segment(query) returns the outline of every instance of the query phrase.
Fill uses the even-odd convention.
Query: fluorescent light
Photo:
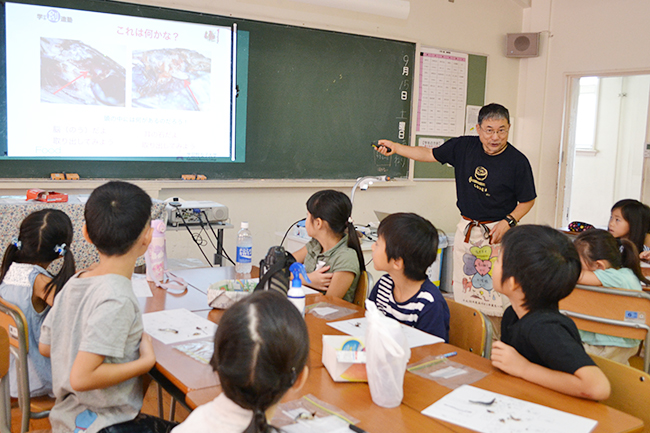
[[[377,15],[387,16],[392,18],[405,19],[408,17],[410,10],[410,1],[406,0],[293,0],[300,2],[335,8]]]

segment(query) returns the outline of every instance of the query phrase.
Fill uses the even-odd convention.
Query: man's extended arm
[[[399,155],[414,160],[426,162],[437,162],[433,155],[432,149],[426,147],[416,146],[408,146],[399,144],[389,140],[381,139],[383,140],[378,140],[376,150],[380,153],[384,155],[398,154]]]

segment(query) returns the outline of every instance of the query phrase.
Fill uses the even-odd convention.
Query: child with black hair
[[[147,373],[156,363],[151,338],[143,332],[141,312],[132,288],[131,279],[137,258],[146,251],[153,234],[149,223],[152,203],[150,198],[141,188],[126,182],[112,181],[94,189],[86,204],[83,232],[85,239],[97,247],[100,261],[94,268],[80,272],[69,279],[42,326],[39,348],[42,355],[51,357],[53,388],[56,402],[49,416],[53,432],[83,431],[87,433],[148,432],[168,432],[175,424],[151,416],[140,414],[143,398],[141,376]]]
[[[378,227],[378,238],[372,247],[375,270],[387,272],[375,285],[369,296],[383,314],[400,322],[441,338],[448,342],[450,313],[447,304],[439,290],[427,277],[426,270],[436,260],[438,241],[438,231],[429,221],[413,213],[395,213],[384,218]]]
[[[311,283],[302,282],[306,285],[329,295],[353,302],[355,293],[361,272],[366,270],[358,236],[351,218],[352,204],[348,196],[341,192],[333,190],[321,190],[312,195],[307,202],[307,212],[306,225],[307,234],[313,238],[302,248],[293,254],[297,261],[303,263]]]
[[[611,388],[606,377],[584,350],[577,328],[573,321],[559,312],[557,303],[572,292],[580,274],[581,266],[577,251],[569,239],[558,231],[546,226],[525,225],[512,228],[504,235],[501,252],[493,266],[492,275],[495,289],[506,296],[512,304],[504,312],[501,328],[501,341],[493,342],[492,355],[492,364],[507,373],[565,394],[595,400],[607,400]]]
[[[69,216],[58,209],[43,209],[30,214],[22,221],[18,235],[6,249],[0,270],[0,297],[19,308],[25,316],[28,328],[28,368],[30,396],[34,397],[49,394],[52,390],[52,381],[50,360],[39,353],[38,346],[42,324],[56,296],[67,281],[75,273],[75,264],[74,257],[70,249],[73,237],[73,227]],[[17,397],[19,384],[16,377],[15,360],[12,354],[10,372],[10,388],[12,397]],[[60,271],[54,276],[45,271],[53,261],[63,258]]]
[[[582,271],[578,283],[593,286],[599,286],[642,291],[641,281],[646,284],[650,283],[642,273],[637,249],[630,239],[621,238],[617,241],[611,233],[604,230],[593,229],[580,233],[574,243],[581,259]],[[587,353],[605,357],[624,364],[629,365],[629,358],[637,353],[641,340],[617,337],[580,330],[580,335]]]
[[[214,353],[210,363],[219,377],[223,393],[212,401],[195,409],[184,422],[175,428],[172,433],[207,433],[215,431],[222,433],[265,433],[278,430],[268,424],[279,401],[290,390],[299,390],[304,384],[308,375],[307,361],[309,352],[309,338],[305,323],[299,312],[287,298],[274,291],[256,292],[236,303],[225,312],[218,326],[214,343]]]
[[[608,231],[617,239],[628,239],[635,245],[643,260],[650,258],[650,207],[637,200],[631,199],[623,199],[615,203],[611,210],[611,214],[608,226]]]

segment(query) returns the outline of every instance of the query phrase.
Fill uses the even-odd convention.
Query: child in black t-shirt
[[[493,267],[492,274],[495,289],[509,298],[512,305],[505,310],[501,328],[501,340],[493,343],[492,354],[493,365],[510,374],[566,394],[596,400],[608,399],[611,387],[604,374],[584,351],[577,328],[571,319],[559,313],[558,302],[570,294],[575,286],[581,271],[581,263],[578,253],[569,239],[559,232],[547,226],[525,225],[513,228],[505,234],[499,256]]]

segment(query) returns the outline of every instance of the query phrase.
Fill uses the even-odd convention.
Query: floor
[[[158,415],[158,408],[157,387],[156,383],[152,383],[147,392],[144,398],[142,412],[147,414]],[[30,421],[30,431],[39,430],[46,430],[50,429],[50,425],[48,419],[34,420]],[[12,409],[12,433],[19,433],[21,416],[19,409],[16,407]],[[176,404],[175,422],[181,422],[189,415],[189,411],[179,404]],[[169,417],[170,397],[167,393],[163,392],[163,405],[166,420]]]

